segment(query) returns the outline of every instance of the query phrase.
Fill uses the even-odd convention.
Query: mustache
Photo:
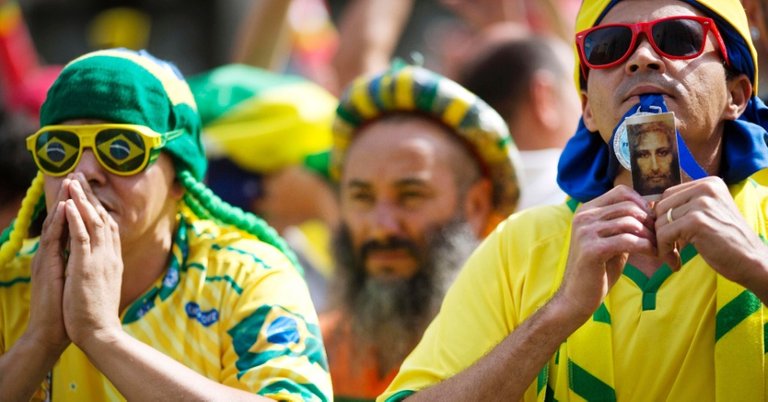
[[[365,260],[371,252],[380,251],[395,251],[404,249],[412,256],[416,257],[420,254],[418,246],[413,242],[407,239],[399,237],[388,237],[382,241],[380,240],[371,240],[364,243],[360,248],[360,256],[362,260]]]

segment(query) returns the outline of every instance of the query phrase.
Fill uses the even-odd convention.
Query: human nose
[[[664,63],[661,56],[656,51],[651,44],[648,38],[643,34],[639,34],[637,39],[638,43],[630,55],[625,65],[625,67],[628,73],[633,73],[650,70],[662,72],[664,68]]]
[[[401,227],[400,224],[399,214],[396,207],[390,203],[382,202],[377,204],[371,212],[371,231],[372,237],[379,241],[383,241],[399,233]]]
[[[105,179],[105,172],[91,149],[84,149],[79,162],[74,168],[73,172],[78,172],[84,175],[85,178],[90,184],[103,183]]]
[[[651,158],[651,167],[653,171],[657,171],[658,169],[658,157],[654,155]]]

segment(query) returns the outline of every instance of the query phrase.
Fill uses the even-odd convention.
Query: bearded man
[[[425,327],[437,311],[446,289],[479,240],[502,219],[514,210],[519,197],[519,190],[515,174],[517,153],[503,119],[481,100],[456,83],[420,67],[406,66],[393,69],[377,76],[358,78],[342,97],[334,127],[332,171],[338,181],[342,225],[335,242],[337,262],[336,307],[321,317],[321,325],[326,343],[336,400],[373,398],[385,389],[402,361],[419,340]]]

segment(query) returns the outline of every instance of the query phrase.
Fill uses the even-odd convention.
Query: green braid
[[[205,218],[211,217],[222,223],[234,226],[255,236],[262,241],[275,247],[284,254],[302,275],[303,270],[295,254],[276,230],[267,224],[264,220],[257,216],[225,202],[209,189],[206,185],[199,181],[187,170],[180,170],[177,175],[187,191],[184,197],[185,202],[198,217]]]
[[[210,219],[211,217],[207,210],[199,203],[195,197],[191,195],[191,192],[187,191],[184,195],[184,201],[188,207],[192,210],[195,215],[203,219]]]

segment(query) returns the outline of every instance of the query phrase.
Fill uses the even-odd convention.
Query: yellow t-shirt
[[[181,218],[172,249],[173,257],[163,277],[157,279],[153,286],[123,312],[121,319],[124,331],[214,381],[279,400],[330,400],[332,393],[326,358],[316,315],[302,278],[285,256],[273,247],[230,227],[220,227],[209,221]],[[121,395],[76,346],[70,344],[35,397],[57,401],[124,400]],[[38,245],[36,240],[27,241],[18,258],[0,270],[0,354],[9,349],[26,329],[30,302],[30,260]]]
[[[449,378],[466,369],[489,352],[550,298],[560,280],[557,268],[567,255],[570,226],[576,204],[571,200],[566,204],[533,208],[511,216],[496,229],[471,256],[447,294],[440,311],[426,331],[420,343],[404,362],[397,376],[378,401],[395,401]],[[610,314],[599,309],[592,318],[609,322],[612,335],[615,396],[619,401],[715,401],[715,327],[717,276],[691,246],[682,251],[683,268],[674,273],[665,265],[650,278],[628,265],[609,294],[611,305]],[[548,384],[538,384],[536,379],[525,394],[524,401],[536,401],[538,385],[555,389],[558,380],[557,375],[560,356],[557,352],[550,362]],[[760,195],[761,205],[765,205],[765,190]],[[558,401],[568,400],[567,396],[556,396]],[[590,378],[573,379],[588,383]]]

